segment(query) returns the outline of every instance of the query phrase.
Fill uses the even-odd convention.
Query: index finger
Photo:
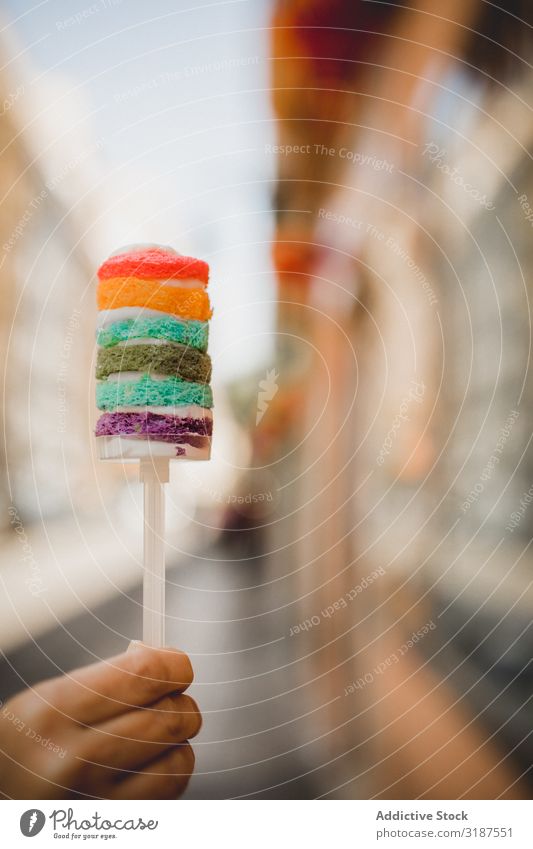
[[[133,708],[145,706],[170,693],[179,693],[187,689],[193,680],[193,672],[190,660],[186,654],[173,648],[153,648],[139,644],[132,650],[106,660],[78,669],[59,678],[50,680],[39,686],[36,692],[49,704],[64,715],[80,723],[91,724],[113,717]]]

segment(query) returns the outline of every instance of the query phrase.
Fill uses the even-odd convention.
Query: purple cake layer
[[[161,441],[186,441],[190,444],[189,440],[182,439],[182,437],[191,435],[206,436],[210,437],[212,433],[213,423],[211,419],[205,418],[182,417],[160,414],[155,414],[147,411],[139,413],[105,413],[98,419],[95,432],[97,436],[111,436],[115,435],[130,436],[136,436],[140,438],[152,438]]]

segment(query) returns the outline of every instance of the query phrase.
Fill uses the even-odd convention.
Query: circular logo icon
[[[27,837],[32,837],[38,834],[44,826],[46,819],[45,815],[41,810],[35,809],[29,809],[23,813],[20,819],[20,829],[23,835]]]

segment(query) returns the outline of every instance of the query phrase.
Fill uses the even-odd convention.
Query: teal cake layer
[[[169,377],[158,381],[146,374],[137,380],[127,381],[102,381],[96,384],[96,402],[98,409],[110,411],[122,406],[180,406],[194,404],[212,409],[213,403],[212,391],[210,386],[188,381],[184,381],[174,377]]]
[[[164,314],[161,318],[147,317],[120,320],[97,330],[96,340],[98,345],[102,347],[110,347],[126,340],[140,338],[159,338],[187,345],[203,351],[207,350],[209,328],[208,323],[196,320],[182,320]]]

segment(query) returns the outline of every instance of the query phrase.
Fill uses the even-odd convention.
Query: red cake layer
[[[201,260],[168,252],[163,249],[150,247],[143,249],[131,251],[108,258],[98,270],[98,276],[100,280],[115,278],[131,277],[146,280],[183,279],[196,279],[207,285],[209,274],[209,267],[207,263]]]

